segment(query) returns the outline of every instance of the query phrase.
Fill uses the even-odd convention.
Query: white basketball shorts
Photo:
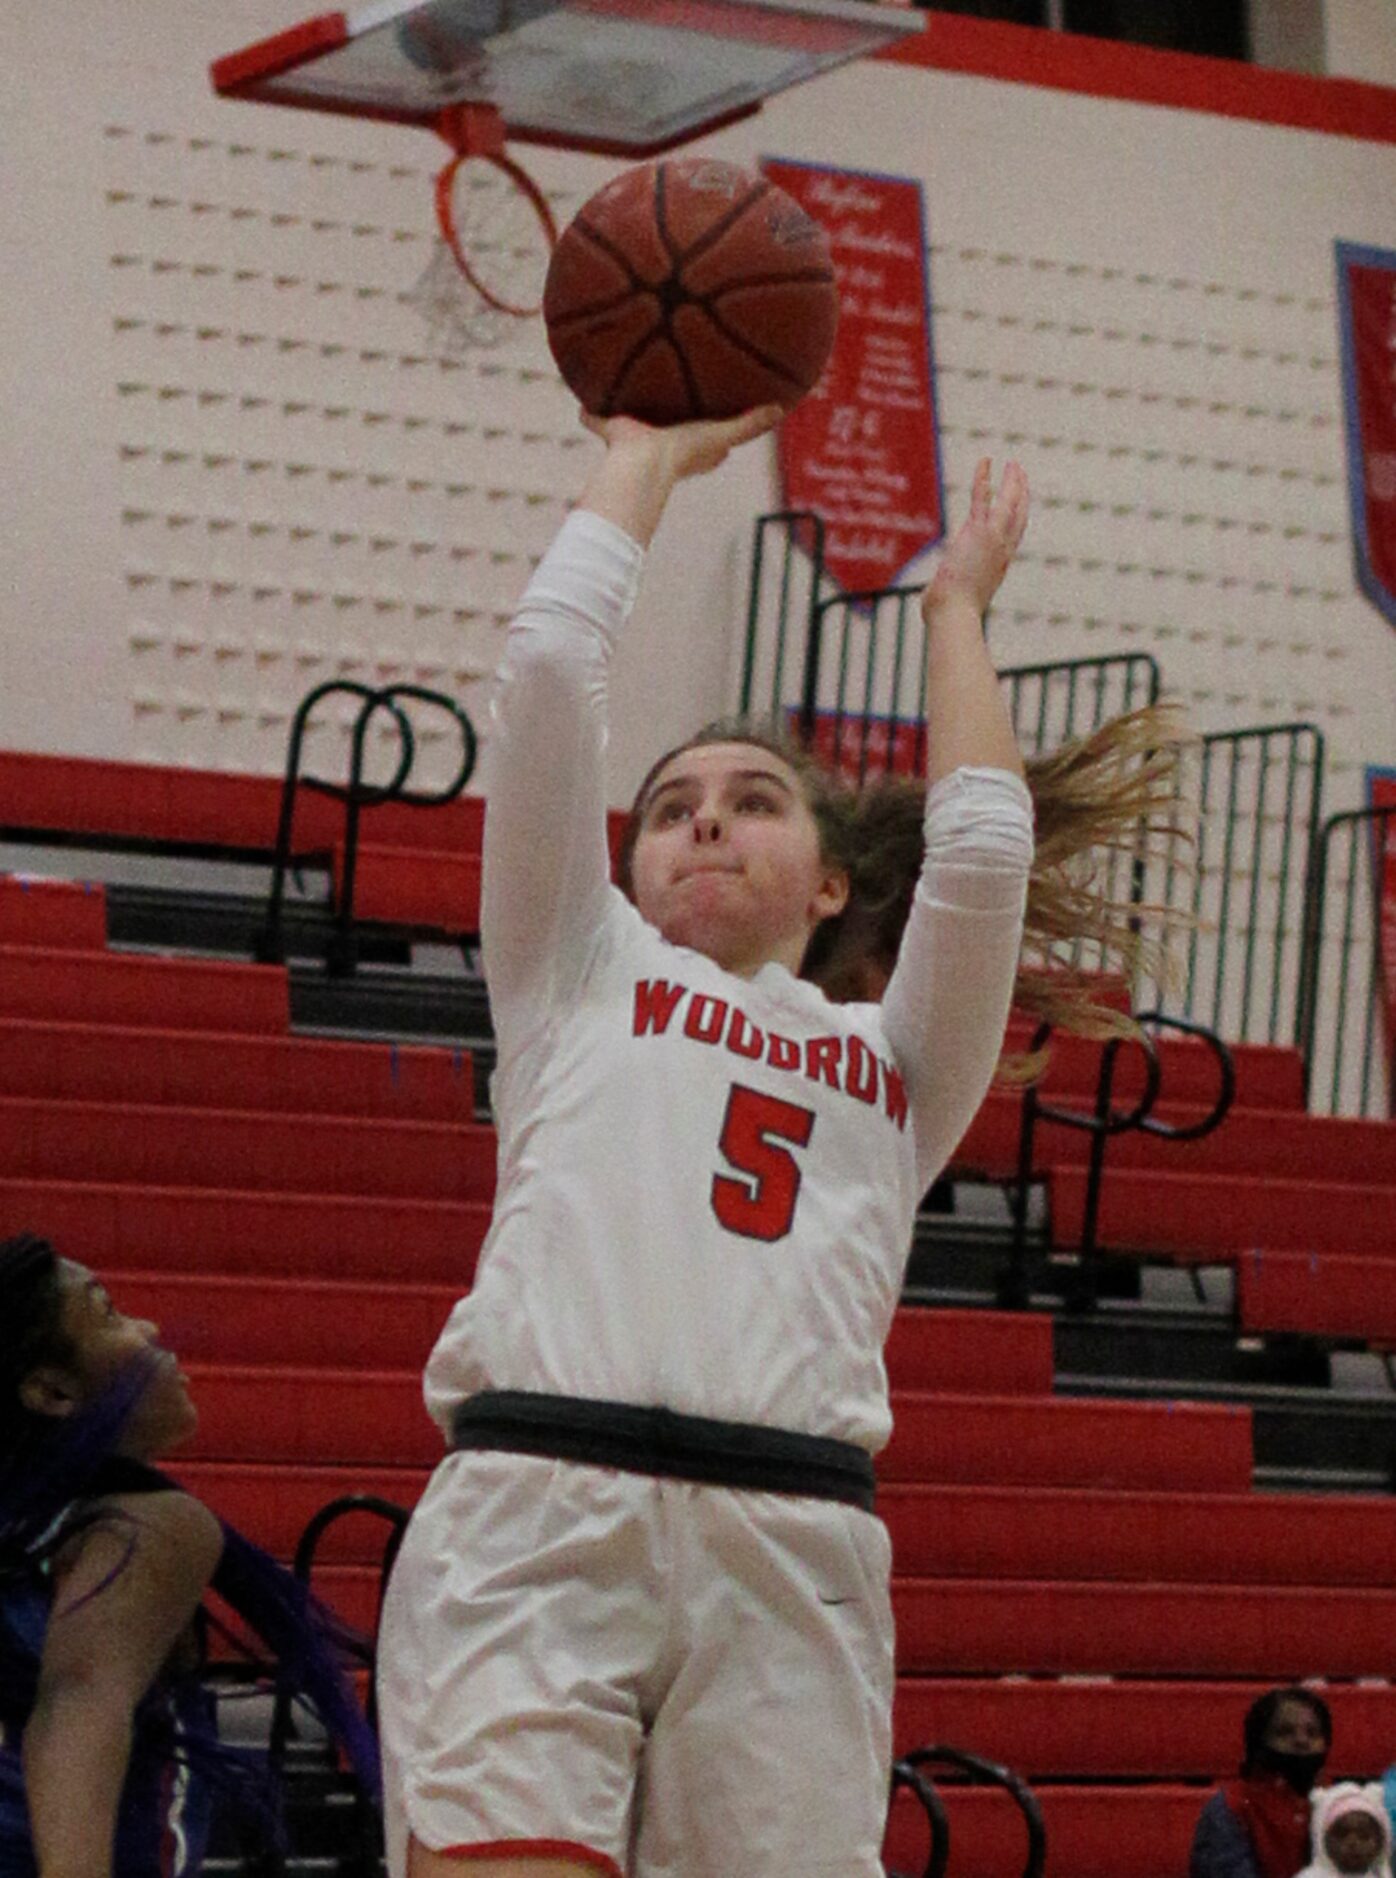
[[[889,1539],[879,1519],[844,1503],[660,1479],[586,1464],[489,1451],[452,1454],[436,1471],[413,1518],[388,1589],[378,1660],[390,1872],[405,1878],[409,1833],[427,1848],[462,1858],[549,1855],[629,1878],[878,1878],[888,1790],[893,1669]]]

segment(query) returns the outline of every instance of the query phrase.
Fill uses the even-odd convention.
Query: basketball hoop
[[[321,13],[214,61],[210,77],[220,95],[434,128],[454,151],[435,183],[435,208],[441,238],[422,277],[403,298],[421,311],[445,356],[497,343],[538,311],[557,228],[541,189],[504,149],[505,137],[639,161],[748,115],[768,96],[922,31],[922,13],[865,0],[665,0],[449,0],[373,0],[352,10]]]
[[[539,313],[549,257],[558,236],[554,218],[540,187],[505,150],[505,130],[499,111],[488,103],[451,105],[440,113],[435,127],[454,152],[434,181],[434,206],[440,237],[431,260],[408,297],[427,323],[435,343],[447,357],[501,343],[516,322]]]

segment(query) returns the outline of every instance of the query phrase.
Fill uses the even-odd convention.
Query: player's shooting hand
[[[1029,494],[1026,474],[1017,462],[1008,463],[996,496],[992,491],[992,463],[983,457],[975,469],[969,514],[951,539],[922,597],[922,612],[927,621],[940,606],[957,598],[968,602],[982,618],[1016,554],[1026,529],[1029,515]]]
[[[655,474],[672,483],[716,469],[736,447],[770,431],[786,413],[778,404],[756,408],[726,420],[699,420],[659,428],[625,416],[604,418],[582,412],[582,424],[605,442],[608,452],[640,455],[652,461]]]

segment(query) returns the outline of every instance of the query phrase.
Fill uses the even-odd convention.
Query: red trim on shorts
[[[512,1839],[445,1847],[436,1852],[436,1856],[456,1858],[463,1860],[526,1856],[566,1859],[595,1868],[613,1878],[626,1878],[621,1867],[609,1856],[583,1844],[555,1839]]]

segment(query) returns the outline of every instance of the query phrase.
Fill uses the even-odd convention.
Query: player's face
[[[63,1300],[61,1327],[71,1349],[71,1359],[62,1365],[46,1365],[26,1379],[23,1396],[31,1408],[59,1418],[71,1415],[98,1396],[132,1361],[154,1362],[147,1387],[139,1398],[122,1433],[118,1451],[134,1458],[150,1460],[164,1453],[191,1433],[198,1419],[184,1377],[174,1356],[161,1348],[155,1324],[127,1316],[118,1309],[100,1281],[82,1265],[64,1259],[61,1265]]]
[[[1358,1874],[1370,1871],[1383,1849],[1383,1836],[1376,1821],[1364,1812],[1350,1812],[1342,1815],[1328,1827],[1324,1837],[1324,1845],[1330,1860],[1340,1872]]]
[[[670,760],[651,785],[632,859],[633,892],[638,911],[670,941],[699,950],[729,970],[748,975],[774,959],[797,971],[814,928],[847,901],[847,877],[822,859],[818,828],[795,773],[780,758],[756,745],[724,742],[683,750]]]

